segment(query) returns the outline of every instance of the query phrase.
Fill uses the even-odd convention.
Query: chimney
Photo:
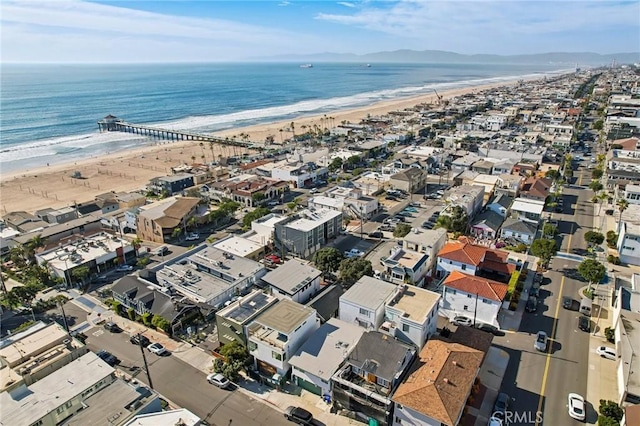
[[[458,365],[457,361],[454,361],[452,362],[454,366],[458,366]]]
[[[448,384],[450,383],[448,382],[450,382],[448,378],[444,378],[443,381]]]

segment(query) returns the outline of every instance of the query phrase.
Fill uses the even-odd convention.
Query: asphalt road
[[[154,389],[174,403],[188,409],[212,425],[244,425],[248,426],[273,425],[289,425],[280,412],[236,390],[221,390],[207,382],[205,374],[174,356],[158,356],[145,351]],[[120,368],[126,371],[133,366],[140,367],[144,365],[140,348],[130,343],[126,333],[113,334],[101,328],[91,328],[84,333],[88,336],[87,345],[94,352],[105,348],[121,360]],[[140,371],[135,378],[148,384],[146,374]]]
[[[578,329],[577,319],[580,314],[576,311],[563,309],[561,305],[562,296],[566,295],[578,300],[579,289],[587,284],[577,279],[576,272],[579,262],[556,256],[550,264],[550,269],[546,274],[540,293],[541,302],[537,312],[524,314],[518,333],[494,338],[494,344],[510,354],[510,364],[503,382],[503,390],[514,399],[512,425],[576,425],[580,423],[567,416],[567,393],[575,392],[585,397],[587,383],[589,340],[589,334]],[[560,242],[561,252],[578,253],[585,249],[584,233],[593,228],[593,204],[588,201],[593,195],[591,190],[577,187],[590,181],[590,171],[585,167],[575,172],[577,185],[563,189],[565,209],[563,213],[553,213],[552,218],[559,221]],[[536,332],[544,330],[551,337],[546,354],[533,348]],[[587,401],[587,423],[595,424],[597,420],[596,409],[598,401]]]

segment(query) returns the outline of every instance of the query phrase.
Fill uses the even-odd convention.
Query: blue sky
[[[276,55],[330,52],[359,54],[387,50],[407,49],[422,50],[446,50],[464,53],[524,54],[557,51],[590,51],[602,53],[640,51],[640,1],[521,1],[517,0],[485,1],[428,1],[424,0],[354,1],[306,1],[298,0],[264,1],[186,1],[3,0],[0,4],[1,46],[1,62],[181,62],[232,61]]]

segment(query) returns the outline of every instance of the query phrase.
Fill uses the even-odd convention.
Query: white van
[[[168,252],[168,248],[165,246],[161,246],[156,249],[155,254],[159,256],[162,256]]]
[[[582,297],[580,305],[579,312],[587,316],[591,316],[592,304],[592,300],[588,298],[584,297]]]

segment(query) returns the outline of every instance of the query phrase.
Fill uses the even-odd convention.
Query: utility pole
[[[140,348],[142,355],[144,366],[144,367],[147,377],[150,389],[154,389],[151,378],[148,365],[147,363],[146,356],[144,351],[144,347],[142,343],[142,339],[140,333],[137,334],[137,335]]]
[[[64,323],[64,327],[67,333],[70,334],[70,330],[68,324],[62,301],[59,301],[59,305],[62,313],[63,323]]]
[[[473,327],[477,326],[476,325],[477,310],[478,300],[478,294],[476,291],[475,305],[474,310]]]

